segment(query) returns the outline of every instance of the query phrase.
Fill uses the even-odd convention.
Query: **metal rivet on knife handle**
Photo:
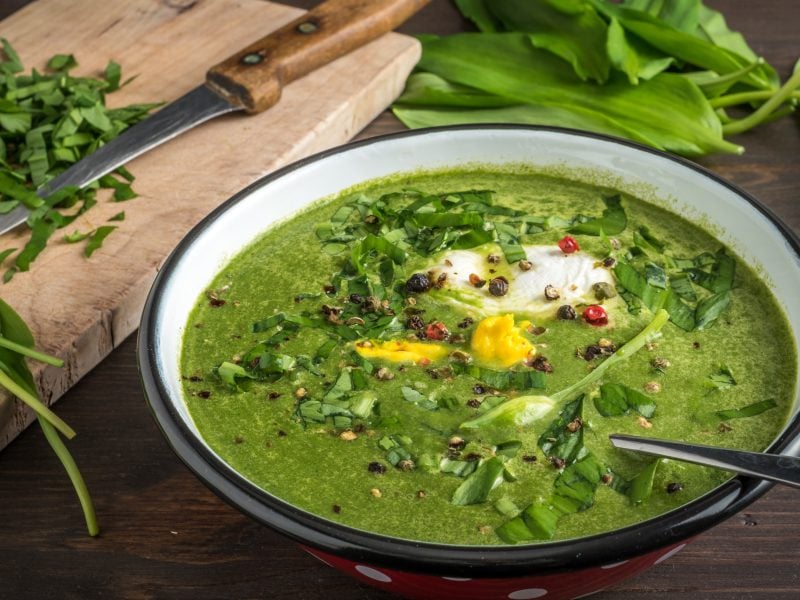
[[[263,61],[263,56],[258,53],[250,53],[242,57],[241,62],[247,65],[254,65],[259,63]]]
[[[318,30],[318,25],[312,21],[304,21],[297,26],[297,30],[301,33],[305,34],[309,34],[314,32]]]
[[[423,6],[430,0],[327,0],[294,21],[282,27],[209,70],[206,84],[229,102],[240,106],[250,113],[260,112],[275,104],[280,99],[282,86],[394,29]],[[250,56],[263,57],[259,62],[251,62]]]

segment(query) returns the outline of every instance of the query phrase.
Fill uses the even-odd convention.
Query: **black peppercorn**
[[[668,494],[673,494],[682,490],[684,486],[680,483],[676,482],[671,482],[666,486],[666,490]]]
[[[368,471],[372,473],[378,474],[382,474],[386,472],[386,467],[382,463],[378,462],[370,462],[367,467]]]
[[[406,291],[410,293],[423,293],[429,290],[431,286],[431,283],[428,277],[425,273],[415,273],[406,281]]]
[[[409,317],[406,322],[406,328],[414,330],[421,330],[425,328],[425,322],[418,314],[414,314]]]
[[[509,285],[507,279],[501,276],[492,279],[489,283],[489,292],[494,296],[503,296],[508,293]]]
[[[558,319],[563,320],[574,320],[577,318],[577,314],[574,308],[570,305],[563,305],[558,308],[557,313]]]

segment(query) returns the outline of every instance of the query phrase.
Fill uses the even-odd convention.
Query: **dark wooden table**
[[[70,445],[93,493],[102,527],[101,537],[88,538],[73,492],[61,467],[35,425],[0,454],[0,599],[151,599],[291,598],[390,599],[391,595],[363,586],[309,557],[290,541],[245,517],[221,501],[188,472],[168,448],[152,420],[139,385],[135,355],[135,339],[129,339],[59,402],[57,410],[80,434]],[[644,598],[743,599],[800,598],[800,497],[796,491],[775,489],[744,512],[705,534],[674,558],[598,597],[607,600]],[[713,157],[702,162],[760,198],[796,230],[800,230],[800,128],[796,117],[771,124],[737,139],[748,148],[744,157]],[[731,26],[745,34],[753,47],[787,76],[800,52],[797,31],[800,20],[800,3],[796,0],[775,0],[759,3],[743,0],[709,0],[709,4],[724,11]],[[447,0],[436,0],[402,28],[406,32],[452,33],[470,29]],[[403,128],[387,111],[360,135],[366,137]],[[2,0],[0,17],[6,16],[29,0]],[[286,3],[308,8],[317,2],[297,0]]]

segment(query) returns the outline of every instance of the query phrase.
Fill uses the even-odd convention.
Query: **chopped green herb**
[[[483,502],[488,498],[489,492],[503,481],[503,474],[504,466],[502,461],[496,457],[492,457],[482,462],[474,472],[467,477],[455,491],[450,502],[455,505],[466,505],[475,504]]]
[[[84,251],[84,253],[87,258],[91,256],[95,251],[101,247],[104,241],[109,234],[116,229],[116,226],[100,226],[91,235]]]
[[[726,390],[738,384],[731,370],[727,365],[721,364],[715,372],[708,376],[705,382],[705,385],[713,390],[720,391]]]
[[[655,414],[656,406],[652,398],[641,392],[620,384],[605,383],[600,388],[600,395],[595,397],[593,401],[596,408],[604,417],[627,415],[632,410],[649,419]]]
[[[23,67],[16,53],[7,40],[2,39],[4,57],[0,57],[0,195],[0,213],[7,213],[22,203],[32,211],[27,221],[32,233],[24,248],[16,255],[14,267],[6,271],[3,281],[9,281],[17,271],[26,271],[42,251],[55,230],[66,226],[96,203],[97,188],[112,188],[114,200],[126,200],[137,196],[130,187],[131,175],[123,169],[116,170],[128,181],[123,183],[110,174],[82,190],[71,188],[62,190],[41,201],[34,190],[145,117],[158,104],[138,104],[110,110],[105,107],[105,95],[118,89],[121,72],[118,64],[109,61],[103,79],[72,76],[70,71],[78,64],[72,55],[57,54],[48,61],[48,73],[21,74]],[[90,240],[85,251],[88,257],[109,231],[100,227],[94,233],[94,243]],[[63,209],[72,209],[77,204],[80,208],[67,214]]]
[[[772,399],[766,399],[768,400],[759,401],[738,409],[729,409],[715,412],[715,415],[721,419],[726,420],[751,417],[762,413],[778,406],[776,402]]]
[[[652,462],[632,480],[629,485],[628,495],[633,504],[639,504],[645,501],[652,494],[654,480],[657,469],[662,459],[657,459]]]

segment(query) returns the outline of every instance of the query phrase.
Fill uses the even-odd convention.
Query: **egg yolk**
[[[381,359],[394,362],[419,363],[426,364],[444,358],[450,351],[442,345],[401,340],[381,342],[370,342],[366,344],[356,344],[355,350],[363,357],[370,359]]]
[[[507,368],[536,354],[535,348],[532,343],[525,338],[520,327],[515,326],[513,315],[492,316],[483,320],[478,324],[472,336],[471,347],[474,358],[480,362],[494,364]]]

